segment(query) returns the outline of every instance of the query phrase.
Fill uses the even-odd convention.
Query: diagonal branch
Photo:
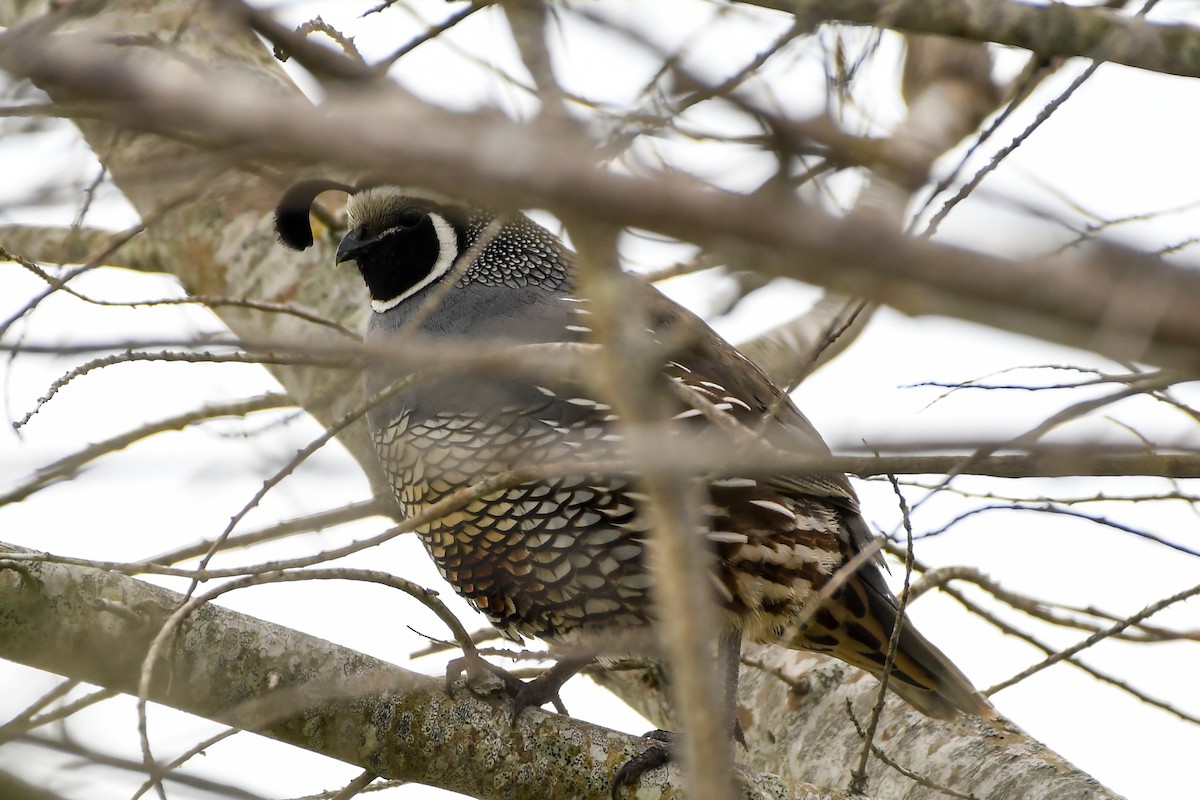
[[[85,466],[99,457],[119,451],[156,433],[179,430],[197,423],[224,416],[244,416],[257,411],[282,408],[293,404],[283,394],[269,393],[247,400],[209,405],[171,418],[152,423],[94,444],[40,468],[22,483],[0,494],[0,506],[13,502],[18,502],[31,494],[59,481],[67,480],[74,476]]]
[[[1055,3],[1040,5],[1009,0],[941,0],[935,3],[928,0],[738,0],[749,4],[791,13],[815,23],[825,21],[884,27],[907,33],[939,35],[1013,46],[1028,50],[1043,58],[1077,56],[1175,75],[1200,78],[1200,28],[1184,24],[1159,24],[1125,16],[1108,9]]]
[[[644,747],[639,738],[538,710],[526,711],[515,726],[508,724],[511,708],[497,696],[478,697],[462,689],[448,696],[440,679],[413,673],[334,644],[209,604],[199,609],[162,655],[150,693],[151,700],[363,767],[381,777],[419,782],[484,798],[543,799],[605,796],[614,771]],[[125,692],[135,691],[148,640],[183,601],[182,595],[113,573],[49,562],[0,562],[0,657]],[[742,797],[823,800],[832,796],[809,786],[742,769]],[[674,768],[647,773],[639,786],[639,797],[679,796],[679,771]],[[102,607],[88,598],[105,597]]]

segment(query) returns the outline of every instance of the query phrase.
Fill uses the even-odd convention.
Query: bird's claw
[[[558,694],[562,681],[547,679],[551,671],[530,681],[524,681],[501,667],[489,662],[473,650],[448,663],[446,673],[446,690],[452,697],[454,684],[459,675],[466,674],[465,684],[468,690],[480,698],[491,692],[477,688],[484,675],[490,675],[500,681],[504,693],[513,701],[511,720],[514,724],[525,709],[551,703],[557,712],[564,715],[568,713]]]
[[[531,707],[540,707],[548,703],[552,704],[557,712],[564,715],[569,715],[559,695],[560,684],[550,681],[543,681],[544,675],[527,682],[522,682],[514,693],[510,693],[513,703],[513,708],[511,719],[514,724],[524,710]]]
[[[453,697],[454,685],[460,675],[465,675],[465,687],[475,695],[481,697],[489,693],[478,688],[486,674],[499,679],[507,694],[514,697],[525,683],[506,670],[489,662],[473,650],[465,653],[462,657],[451,660],[447,665],[445,677],[446,692]]]
[[[624,764],[614,776],[611,786],[612,800],[619,800],[618,793],[622,786],[631,785],[642,777],[646,772],[670,762],[673,756],[673,751],[679,739],[677,734],[656,728],[641,737],[651,743],[650,747]]]

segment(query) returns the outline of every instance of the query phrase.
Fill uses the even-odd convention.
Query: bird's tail
[[[885,588],[881,590],[859,574],[847,581],[831,601],[815,612],[791,642],[792,647],[829,653],[839,659],[881,677],[891,635],[899,616],[896,601]],[[921,635],[905,617],[887,686],[912,706],[930,717],[947,720],[955,718],[960,712],[988,719],[995,719],[995,711],[964,674],[936,647]]]

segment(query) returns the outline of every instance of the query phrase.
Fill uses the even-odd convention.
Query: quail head
[[[300,250],[312,243],[308,211],[317,194],[329,188],[349,191],[348,231],[337,250],[337,262],[354,262],[368,288],[372,310],[367,340],[386,344],[402,334],[470,347],[501,341],[518,345],[589,341],[589,303],[575,292],[574,255],[557,237],[520,214],[499,215],[432,194],[383,185],[362,189],[312,180],[289,189],[276,212],[277,231],[283,243]],[[647,564],[648,522],[641,511],[636,475],[579,472],[501,487],[415,529],[438,568],[452,587],[509,637],[537,637],[565,650],[644,639],[655,623],[654,586]],[[727,640],[743,638],[829,654],[879,676],[899,614],[896,600],[884,582],[880,555],[870,557],[814,611],[810,604],[842,566],[871,545],[872,537],[845,475],[791,473],[719,476],[707,481],[702,523]],[[458,491],[516,468],[583,460],[621,460],[624,450],[616,414],[585,383],[563,379],[550,382],[494,370],[417,380],[368,413],[375,448],[403,512],[410,517]],[[706,413],[678,397],[674,425],[695,439],[714,427],[713,415],[754,432],[778,451],[817,455],[829,453],[817,432],[780,389],[703,322],[638,279],[627,275],[625,291],[645,308],[653,330],[685,329],[689,334],[662,365],[663,375],[705,402]],[[959,711],[989,717],[994,713],[961,672],[904,619],[889,684],[905,701],[931,717],[953,718]],[[372,368],[365,379],[371,396],[396,379],[396,370]]]

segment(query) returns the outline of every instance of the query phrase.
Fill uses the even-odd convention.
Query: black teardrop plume
[[[274,222],[276,237],[284,245],[295,250],[304,250],[313,244],[313,236],[310,220],[311,207],[317,196],[324,191],[333,190],[354,194],[356,190],[353,186],[326,179],[311,179],[295,183],[286,190],[277,205],[274,214]]]

